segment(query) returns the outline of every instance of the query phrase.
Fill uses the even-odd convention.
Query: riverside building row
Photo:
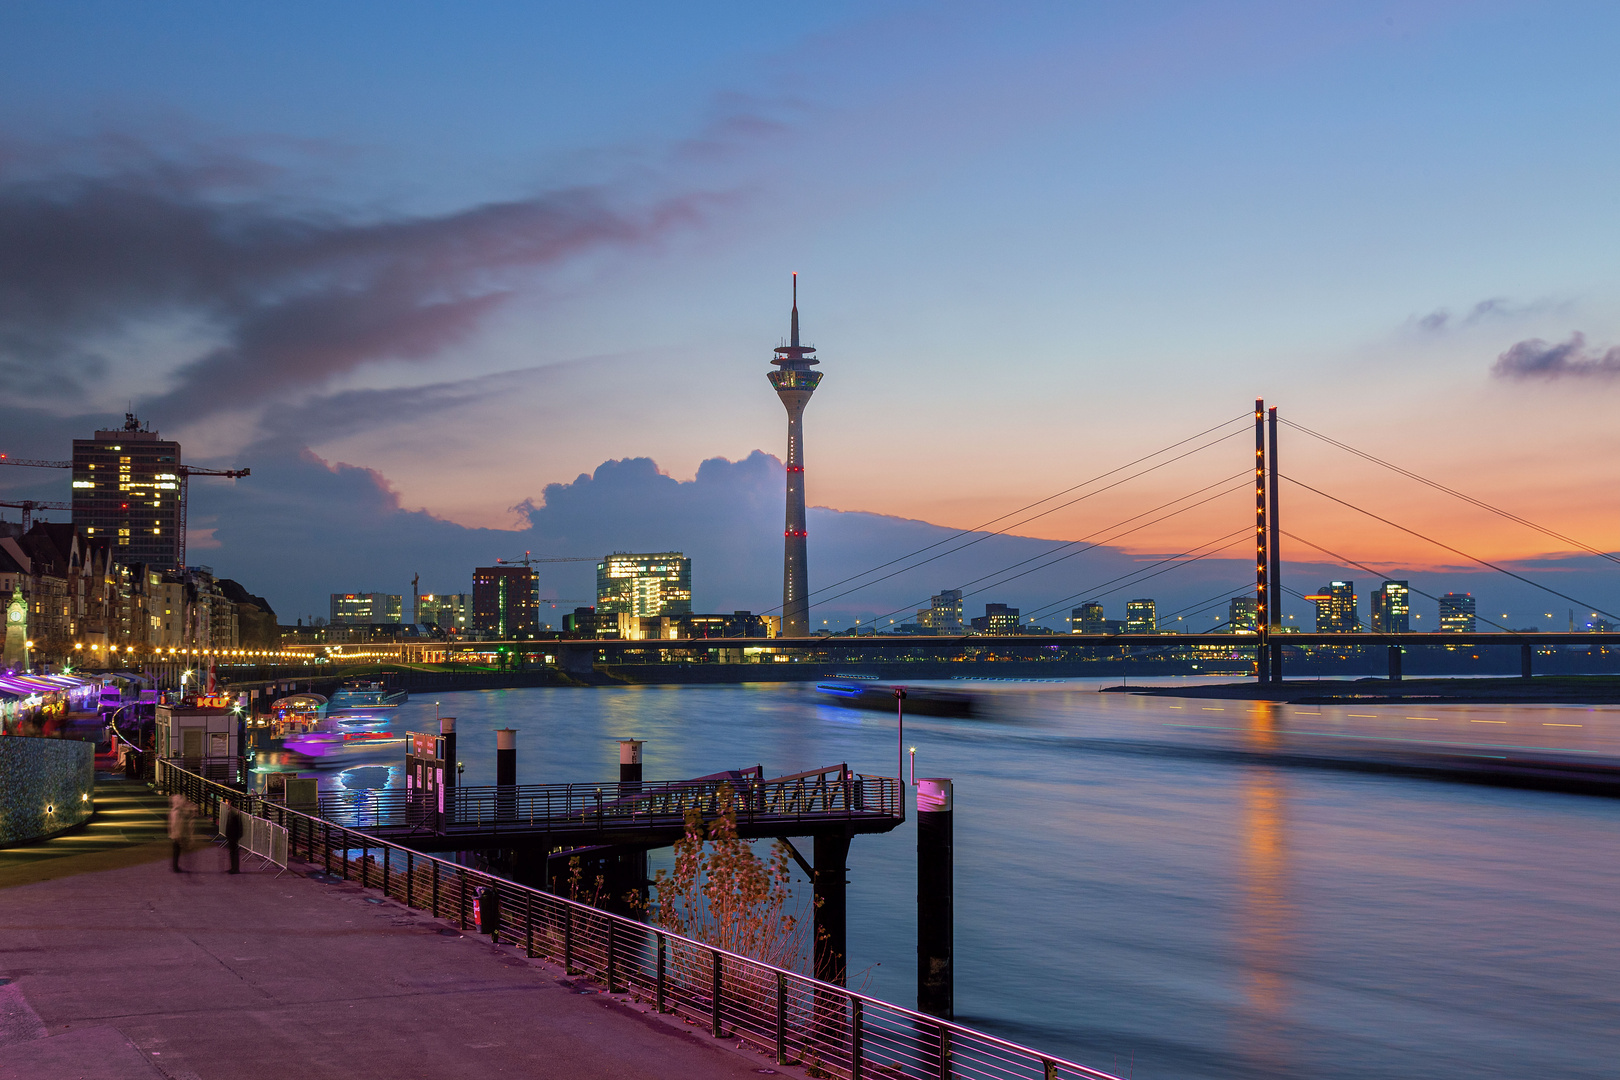
[[[268,602],[231,579],[216,578],[209,567],[197,566],[176,570],[127,559],[114,537],[87,535],[88,530],[72,524],[37,522],[25,533],[17,523],[0,522],[0,603],[7,610],[4,667],[107,665],[109,657],[129,657],[131,666],[164,650],[274,649],[278,640],[276,617]]]

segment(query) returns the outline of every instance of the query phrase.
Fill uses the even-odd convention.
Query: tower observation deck
[[[796,296],[796,277],[794,273],[792,307],[789,343],[776,348],[771,363],[779,368],[767,375],[788,413],[788,445],[786,469],[786,508],[782,618],[782,635],[786,637],[806,637],[810,635],[807,576],[807,548],[802,415],[823,374],[811,369],[819,363],[813,346],[801,344]]]

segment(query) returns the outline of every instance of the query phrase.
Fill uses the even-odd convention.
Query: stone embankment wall
[[[87,821],[93,813],[94,745],[87,741],[19,736],[0,737],[0,848],[52,836]]]

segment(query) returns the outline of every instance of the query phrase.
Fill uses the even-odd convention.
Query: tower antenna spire
[[[799,325],[799,319],[796,300],[797,290],[797,275],[795,271],[792,275],[792,292],[793,300],[791,318],[791,345],[798,348],[800,344]]]

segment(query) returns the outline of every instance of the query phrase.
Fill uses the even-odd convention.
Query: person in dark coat
[[[230,861],[229,874],[239,874],[239,849],[244,827],[243,815],[231,802],[226,801],[221,804],[221,813],[223,817],[223,829]]]

